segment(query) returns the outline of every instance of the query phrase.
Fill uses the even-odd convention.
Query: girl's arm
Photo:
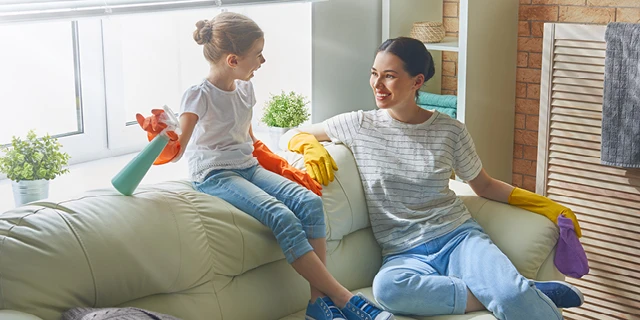
[[[182,134],[179,136],[178,141],[180,144],[180,151],[178,155],[171,161],[177,162],[182,156],[192,135],[194,128],[198,121],[198,117],[195,113],[186,112],[181,115],[179,120],[180,122],[180,126]]]
[[[487,174],[484,167],[475,179],[468,181],[468,183],[476,194],[482,197],[493,200],[505,203],[508,203],[510,196],[514,188],[513,186],[502,181],[493,178]]]
[[[250,125],[249,132],[251,138],[253,143],[254,143],[259,140],[254,136],[252,129],[252,125]]]

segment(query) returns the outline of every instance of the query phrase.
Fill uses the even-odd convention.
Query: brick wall
[[[513,169],[513,184],[532,191],[535,191],[539,103],[541,70],[541,61],[543,26],[544,22],[564,22],[571,23],[604,24],[615,21],[624,22],[640,22],[640,0],[520,0],[519,17],[517,67],[516,86],[514,150]]]
[[[535,192],[539,104],[541,69],[541,60],[543,29],[544,22],[564,22],[571,23],[604,24],[611,22],[629,22],[640,23],[640,0],[520,0],[519,18],[515,109],[513,171],[512,184]],[[456,94],[457,84],[457,52],[444,52],[442,62],[443,69],[442,76],[442,94]],[[443,20],[447,36],[458,36],[459,0],[444,0],[443,7],[444,16]]]

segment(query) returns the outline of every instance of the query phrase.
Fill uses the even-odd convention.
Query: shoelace
[[[381,310],[362,297],[358,296],[357,295],[358,298],[355,304],[356,306],[357,307],[363,311],[368,314],[374,319],[383,311]]]
[[[322,298],[329,308],[332,314],[332,318],[346,319],[344,315],[337,306],[335,306],[334,302],[330,299],[328,297],[324,297]]]

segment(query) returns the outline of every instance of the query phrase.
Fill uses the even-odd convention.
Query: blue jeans
[[[554,303],[534,286],[533,282],[522,276],[508,259],[491,240],[474,219],[469,219],[453,231],[402,253],[385,256],[380,270],[373,281],[373,293],[378,303],[385,309],[395,314],[401,314],[427,316],[449,314],[464,314],[467,302],[467,288],[471,291],[485,307],[499,319],[506,320],[537,319],[544,320],[563,319]]]
[[[195,188],[201,192],[221,198],[242,211],[254,217],[272,230],[288,262],[291,263],[313,249],[307,239],[325,238],[326,236],[323,206],[321,198],[302,186],[288,179],[267,170],[258,165],[245,169],[214,170],[210,172],[202,183],[194,182]]]

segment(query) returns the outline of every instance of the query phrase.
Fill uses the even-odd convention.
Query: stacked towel
[[[435,110],[448,115],[455,120],[457,117],[457,97],[453,95],[442,95],[424,92],[420,91],[416,101],[419,106],[424,109],[431,110]]]
[[[603,106],[601,158],[601,164],[631,168],[640,168],[640,24],[622,23],[610,23],[607,27],[605,35],[607,45],[606,49]]]

